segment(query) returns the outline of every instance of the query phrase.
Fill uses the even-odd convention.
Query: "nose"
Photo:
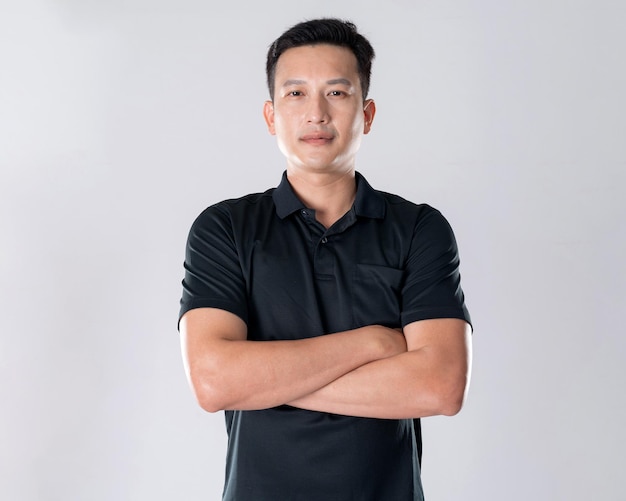
[[[323,96],[312,95],[309,99],[307,110],[307,122],[312,124],[321,123],[328,123],[329,119],[328,108],[328,104]]]

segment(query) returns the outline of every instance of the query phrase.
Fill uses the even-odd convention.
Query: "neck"
[[[356,193],[356,185],[355,174],[353,170],[343,173],[319,173],[302,175],[298,172],[287,171],[287,177],[294,191],[306,206],[315,210],[317,220],[327,228],[331,226],[352,208]]]

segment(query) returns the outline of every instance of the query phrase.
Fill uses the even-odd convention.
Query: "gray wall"
[[[475,323],[475,365],[469,403],[458,417],[426,419],[423,481],[431,500],[616,500],[623,496],[624,405],[625,213],[626,125],[625,4],[617,1],[497,0],[296,2],[280,0],[264,2],[139,1],[25,0],[0,5],[0,497],[15,500],[115,500],[218,499],[222,487],[225,443],[223,416],[206,414],[197,407],[186,384],[180,358],[176,322],[185,238],[192,220],[207,204],[277,185],[285,164],[262,120],[265,48],[283,30],[302,19],[330,15],[353,19],[377,48],[372,94],[379,108],[373,131],[364,141],[357,165],[375,187],[439,207],[455,228],[461,251],[464,287]]]

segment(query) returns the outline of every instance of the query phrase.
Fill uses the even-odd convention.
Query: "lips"
[[[308,144],[316,145],[320,145],[327,144],[334,139],[334,135],[328,132],[318,131],[320,132],[315,132],[304,134],[306,135],[301,136],[300,140]]]

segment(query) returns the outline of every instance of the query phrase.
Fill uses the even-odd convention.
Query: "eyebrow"
[[[351,81],[345,78],[335,78],[337,79],[332,79],[326,82],[329,85],[335,85],[339,84],[349,86],[353,85]],[[291,86],[296,85],[302,85],[306,84],[306,80],[290,79],[284,82],[282,86],[283,87]]]
[[[348,86],[352,86],[352,82],[349,80],[345,78],[336,78],[338,79],[334,79],[327,82],[327,84],[333,85],[340,84]]]

